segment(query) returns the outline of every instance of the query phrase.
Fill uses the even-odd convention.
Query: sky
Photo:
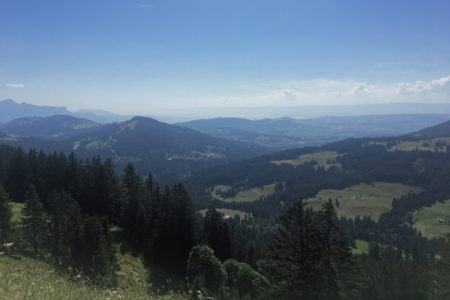
[[[137,0],[54,0],[0,0],[0,100],[10,98],[32,104],[66,106],[71,109],[101,109],[124,114],[147,114],[184,109],[234,107],[283,107],[313,105],[339,105],[381,103],[450,103],[450,1],[380,0],[375,1],[317,0],[305,1],[227,0]]]

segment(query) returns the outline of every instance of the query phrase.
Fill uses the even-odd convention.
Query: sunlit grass
[[[216,210],[219,212],[224,214],[225,215],[233,217],[237,215],[239,215],[241,219],[244,219],[245,217],[250,215],[249,213],[239,210],[228,209],[224,208],[217,208]],[[203,209],[199,211],[204,216],[207,210],[207,209]]]
[[[228,202],[253,202],[265,197],[269,196],[275,192],[275,184],[269,184],[262,187],[256,187],[240,191],[233,197],[222,198],[221,196],[216,193],[220,190],[223,191],[227,191],[231,189],[231,186],[219,185],[215,186],[212,191],[212,196],[217,199]]]
[[[410,193],[416,193],[422,190],[418,187],[416,187],[395,183],[376,182],[372,185],[370,185],[363,183],[340,190],[330,189],[321,190],[316,196],[316,197],[308,199],[308,204],[314,209],[320,209],[322,203],[331,198],[336,208],[338,215],[344,215],[348,217],[364,216],[368,216],[376,220],[379,218],[382,213],[391,209],[392,201],[394,199]],[[339,205],[338,207],[336,204],[336,198]]]
[[[423,235],[430,238],[435,237],[444,237],[450,233],[450,226],[445,223],[450,217],[450,199],[442,203],[437,203],[429,207],[425,207],[418,210],[413,213],[414,225],[416,229],[420,230]]]
[[[326,170],[334,166],[340,169],[341,165],[335,161],[340,156],[337,152],[329,151],[320,151],[314,153],[301,155],[297,158],[286,160],[271,161],[271,163],[278,165],[289,164],[295,166],[301,165],[306,163],[315,161],[318,164],[314,167],[322,167]]]
[[[369,252],[369,244],[367,241],[361,240],[357,240],[355,241],[356,245],[356,248],[352,248],[352,253],[355,254],[359,255],[362,254],[368,254]]]
[[[128,255],[118,257],[121,266],[121,270],[118,274],[118,283],[117,287],[111,288],[101,288],[93,285],[81,279],[77,280],[76,277],[72,279],[68,276],[57,272],[49,265],[45,262],[27,257],[23,257],[13,258],[5,256],[0,256],[0,299],[47,299],[51,300],[68,299],[184,299],[181,295],[174,294],[158,297],[149,295],[149,286],[146,280],[147,273],[140,260]]]
[[[24,204],[22,203],[11,202],[9,203],[12,211],[12,222],[20,222],[21,218],[21,214],[24,207]]]

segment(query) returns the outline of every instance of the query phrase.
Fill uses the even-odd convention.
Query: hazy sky
[[[106,109],[114,112],[147,114],[177,108],[236,106],[278,106],[402,102],[450,103],[450,1],[379,0],[331,1],[197,0],[144,0],[140,1],[120,0],[54,0],[0,0],[0,99],[10,98],[35,104],[64,105],[70,108]]]

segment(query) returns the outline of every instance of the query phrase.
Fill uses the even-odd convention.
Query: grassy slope
[[[443,221],[447,221],[450,217],[450,200],[448,200],[443,203],[437,203],[430,207],[425,207],[414,212],[413,217],[416,228],[421,231],[424,236],[429,237],[443,237],[450,233],[450,226],[441,222]]]
[[[308,203],[315,209],[319,209],[324,201],[326,201],[331,198],[334,205],[337,198],[340,206],[337,209],[338,215],[344,215],[349,217],[364,216],[368,216],[376,220],[377,220],[382,213],[388,211],[391,207],[391,203],[394,198],[398,198],[403,195],[420,191],[420,188],[394,183],[375,182],[373,186],[365,184],[364,183],[346,188],[342,190],[338,190],[330,189],[322,190],[313,198],[308,199]]]
[[[339,163],[333,163],[339,155],[337,152],[327,151],[320,151],[314,153],[302,155],[295,159],[288,160],[272,161],[270,162],[277,165],[284,164],[290,164],[295,166],[304,164],[308,162],[317,161],[317,166],[324,167],[326,170],[333,166],[341,167]],[[333,162],[329,164],[328,161]]]
[[[12,211],[13,216],[12,217],[12,222],[16,222],[14,223],[20,222],[22,209],[24,208],[24,204],[23,203],[19,203],[11,202],[9,203]]]
[[[352,253],[355,254],[359,255],[362,254],[368,254],[369,252],[369,244],[367,241],[361,240],[356,240],[356,248],[352,248]]]
[[[275,184],[264,185],[263,189],[257,187],[242,191],[238,192],[234,197],[225,198],[225,199],[221,198],[215,191],[220,190],[226,191],[232,188],[229,186],[219,185],[215,186],[212,192],[212,196],[217,199],[222,200],[226,202],[253,202],[258,200],[262,197],[265,197],[275,192]]]
[[[174,294],[162,297],[150,296],[148,292],[150,287],[147,281],[148,273],[141,260],[128,254],[123,255],[118,252],[117,257],[120,265],[120,269],[117,273],[117,278],[118,282],[116,287],[108,289],[102,289],[81,281],[76,282],[72,280],[67,275],[57,273],[50,265],[43,261],[27,257],[21,256],[13,258],[6,256],[0,256],[0,299],[24,299],[28,298],[37,299],[149,299],[183,299],[181,295]],[[20,221],[21,214],[24,204],[11,202],[13,216],[12,218],[13,222]]]
[[[26,257],[13,258],[2,256],[0,259],[0,299],[67,299],[182,299],[182,296],[170,295],[162,297],[152,297],[147,293],[148,287],[145,269],[139,260],[130,256],[120,256],[121,270],[118,274],[118,278],[119,282],[117,287],[108,289],[104,289],[93,286],[82,281],[75,281],[71,280],[66,276],[55,272],[53,268],[46,263],[42,261]]]
[[[234,217],[235,215],[239,215],[241,219],[244,219],[246,215],[250,215],[249,214],[245,212],[240,210],[236,210],[223,208],[217,208],[216,210],[219,212],[229,216]],[[204,215],[206,214],[207,209],[203,209],[203,210],[198,211]]]

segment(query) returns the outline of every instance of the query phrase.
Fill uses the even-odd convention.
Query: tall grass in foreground
[[[152,296],[148,294],[149,288],[146,278],[146,274],[145,269],[136,258],[127,255],[119,257],[121,269],[118,273],[118,283],[117,287],[107,289],[99,288],[84,281],[81,277],[72,279],[67,276],[57,272],[49,265],[45,262],[27,257],[13,258],[5,256],[0,256],[0,299],[53,299],[57,300],[64,299],[165,299],[183,299],[182,295],[170,294],[162,297]]]

